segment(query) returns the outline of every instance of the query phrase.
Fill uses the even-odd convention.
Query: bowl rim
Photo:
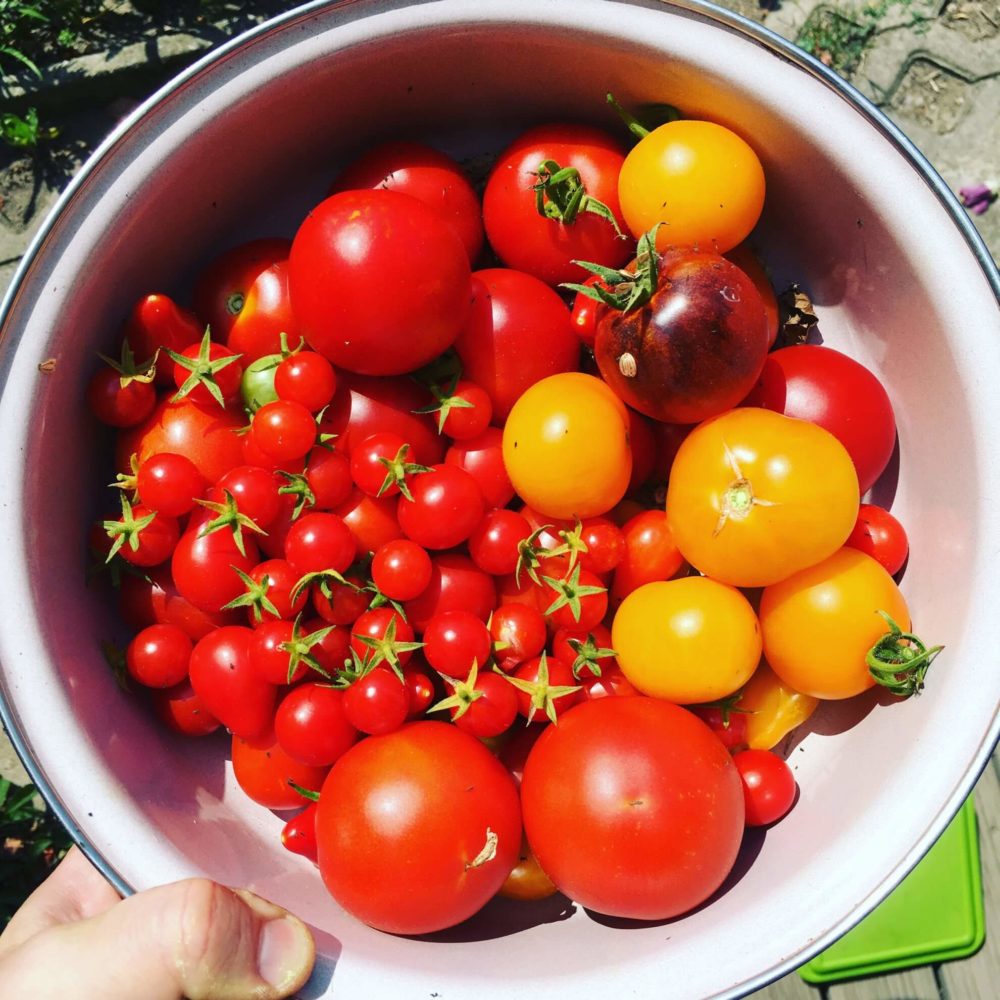
[[[24,282],[58,222],[93,175],[135,127],[193,81],[233,55],[268,36],[321,12],[327,16],[326,31],[388,11],[433,4],[458,5],[462,0],[312,0],[257,24],[210,51],[175,75],[118,122],[94,150],[57,199],[30,242],[0,302],[0,352],[5,348],[6,324]],[[844,78],[792,42],[759,23],[707,0],[600,0],[608,4],[688,14],[746,38],[813,77],[846,102],[902,156],[929,187],[960,232],[1000,307],[1000,270],[965,208],[925,155],[888,116]],[[921,842],[861,904],[826,933],[806,944],[796,955],[740,984],[740,996],[758,990],[799,967],[853,927],[899,883],[930,849],[968,795],[986,766],[1000,737],[1000,714],[981,742],[970,767],[927,830]],[[33,784],[84,854],[123,897],[136,891],[84,833],[30,751],[29,742],[0,683],[0,719]],[[574,0],[558,0],[568,5]]]

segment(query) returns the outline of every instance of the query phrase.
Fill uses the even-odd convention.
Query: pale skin
[[[204,879],[192,879],[150,889],[122,900],[79,850],[73,847],[54,872],[19,909],[0,938],[0,978],[6,994],[38,1000],[135,1000],[280,1000],[297,992],[307,981],[316,955],[312,936],[304,924],[288,912],[246,890],[233,890]]]

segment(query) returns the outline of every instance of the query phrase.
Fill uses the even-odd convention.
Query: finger
[[[0,937],[0,956],[42,931],[55,925],[83,920],[102,913],[120,901],[119,895],[75,845],[45,881],[34,892],[17,911]]]
[[[279,1000],[297,991],[309,977],[315,957],[313,938],[303,923],[284,910],[244,890],[233,891],[201,878],[144,891],[85,921],[57,926],[34,936],[21,947],[0,959],[0,980],[12,990],[11,996],[30,996],[35,1000],[135,1000],[182,1000]]]

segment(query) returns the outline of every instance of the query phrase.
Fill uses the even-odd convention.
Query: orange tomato
[[[745,239],[758,220],[764,203],[765,185],[764,171],[755,152],[743,139],[724,126],[708,121],[676,120],[660,126],[639,141],[626,158],[619,175],[618,190],[622,213],[629,229],[637,238],[662,222],[656,242],[659,250],[669,246],[693,246],[723,254]]]
[[[602,380],[579,372],[556,374],[534,384],[519,397],[506,420],[503,436],[503,461],[516,492],[541,515],[554,518],[583,518],[606,513],[622,499],[629,483],[632,463],[628,437],[628,416],[624,405]]]
[[[876,560],[857,550],[845,546],[825,560],[765,589],[761,597],[760,614],[765,658],[782,681],[795,690],[819,699],[844,699],[870,689],[875,683],[866,663],[867,652],[890,628],[879,611],[887,613],[905,632],[910,630],[910,618],[906,603],[894,580]]]
[[[666,506],[668,520],[676,545],[686,560],[707,576],[740,587],[768,586],[826,558],[842,546],[854,528],[859,505],[858,481],[853,462],[841,442],[818,425],[750,407],[731,410],[698,426],[682,443],[671,470]]]
[[[720,700],[740,688],[756,669],[761,654],[761,636],[756,616],[745,597],[734,588],[705,577],[690,577],[670,581],[649,583],[631,592],[620,605],[612,623],[612,642],[621,669],[628,681],[645,694],[670,700],[678,704],[692,704]]]
[[[746,713],[746,743],[749,748],[770,750],[790,732],[809,718],[819,704],[819,699],[795,690],[782,681],[764,661],[759,666],[743,690],[735,707],[738,711]]]

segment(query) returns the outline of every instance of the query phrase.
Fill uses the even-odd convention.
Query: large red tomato
[[[477,912],[499,889],[518,860],[522,832],[517,790],[507,770],[479,741],[451,724],[426,721],[409,724],[391,733],[362,740],[337,761],[322,788],[317,815],[318,862],[324,882],[336,901],[355,917],[379,929],[400,934],[422,934],[453,926]]]
[[[769,354],[757,383],[745,400],[745,405],[758,406],[818,424],[837,437],[850,454],[858,474],[860,493],[865,493],[881,475],[890,460],[895,444],[896,432],[893,408],[887,392],[876,376],[857,361],[838,351],[818,345],[796,345]]]
[[[518,271],[497,268],[478,271],[472,275],[472,306],[455,346],[462,361],[465,377],[479,385],[489,394],[493,407],[493,423],[502,424],[514,403],[529,386],[552,374],[577,370],[581,344],[573,329],[569,311],[556,292],[536,278]]]
[[[741,779],[724,745],[701,720],[670,702],[645,696],[589,700],[561,715],[558,726],[549,726],[530,752],[522,776],[521,793],[526,835],[543,869],[565,894],[582,906],[608,915],[645,920],[664,919],[683,914],[704,901],[720,886],[734,864],[744,831],[744,805]]]
[[[289,285],[294,313],[309,344],[337,366],[361,374],[386,375],[407,373],[429,362],[454,343],[469,310],[469,262],[464,245],[455,230],[432,209],[415,198],[382,189],[340,192],[323,201],[311,211],[295,235],[289,259]]]
[[[376,188],[407,194],[427,204],[459,234],[471,262],[475,261],[482,247],[483,229],[478,198],[472,185],[457,162],[434,148],[408,141],[393,141],[375,147],[353,162],[337,177],[329,193],[355,189]]]
[[[582,260],[613,267],[623,266],[634,249],[633,240],[620,237],[613,222],[587,207],[596,199],[622,224],[618,196],[618,177],[626,152],[616,140],[597,128],[564,124],[543,125],[525,132],[501,153],[489,177],[483,196],[483,219],[491,245],[504,264],[530,274],[551,285],[584,280],[588,274],[573,261]],[[539,213],[536,194],[542,193],[543,211]],[[536,187],[549,181],[546,191],[536,193]],[[558,180],[561,171],[575,171]]]

